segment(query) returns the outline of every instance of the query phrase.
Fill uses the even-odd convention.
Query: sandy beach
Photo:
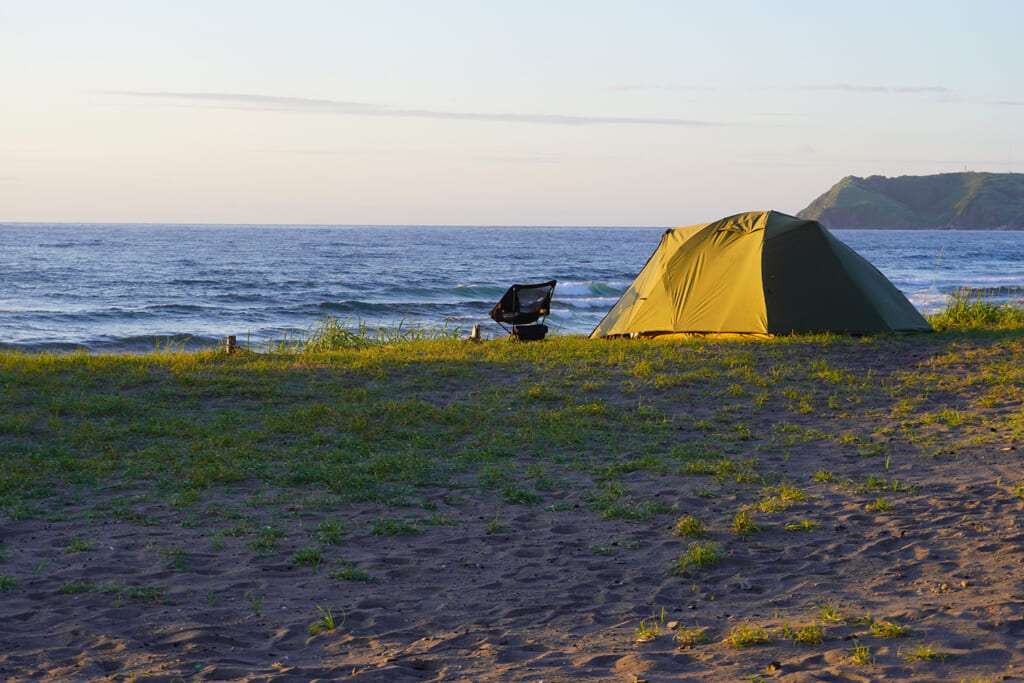
[[[478,486],[480,473],[461,472],[446,486],[422,486],[408,507],[364,501],[344,505],[250,479],[209,488],[185,506],[156,495],[144,481],[100,490],[69,489],[59,515],[22,515],[8,509],[0,519],[1,574],[11,579],[0,596],[0,678],[9,681],[653,681],[1003,681],[1024,676],[1024,538],[1020,434],[1011,425],[1020,409],[1017,371],[1003,401],[980,399],[988,389],[969,353],[951,363],[949,343],[847,345],[829,355],[832,365],[852,374],[895,376],[902,371],[933,379],[911,408],[895,392],[870,394],[841,414],[772,400],[744,415],[742,430],[720,418],[715,429],[739,434],[729,441],[728,476],[642,466],[643,453],[623,452],[615,481],[526,453],[517,464],[520,472],[543,466],[559,476],[533,500],[513,501]],[[690,388],[679,385],[647,394],[654,407],[670,416],[690,416],[675,429],[677,449],[707,438],[708,423]],[[629,492],[618,500],[650,515],[612,515],[598,511],[594,498],[614,486]],[[679,563],[692,543],[712,543],[721,551],[717,564]],[[917,420],[913,430],[905,428],[907,412],[920,415],[958,409],[964,421]],[[975,352],[1010,362],[1020,343],[1012,340],[998,349],[980,341]],[[677,535],[677,522],[688,515],[701,521],[700,539]],[[619,384],[600,389],[607,406],[625,401]],[[737,512],[751,511],[756,530],[737,530]],[[880,454],[842,435],[872,435]],[[743,633],[766,642],[740,646]],[[775,361],[769,358],[754,362],[760,373]]]

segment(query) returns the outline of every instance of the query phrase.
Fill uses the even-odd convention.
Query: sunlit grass
[[[1024,325],[1024,308],[1021,303],[1024,299],[1024,292],[1016,292],[1016,303],[997,303],[993,301],[991,295],[983,290],[960,288],[952,293],[950,300],[944,309],[928,318],[929,322],[937,330],[962,329],[1002,329],[1017,328]]]

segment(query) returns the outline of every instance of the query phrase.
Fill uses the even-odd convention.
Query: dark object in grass
[[[490,317],[494,320],[515,339],[523,341],[542,340],[548,331],[548,327],[541,322],[537,323],[548,315],[553,291],[557,281],[553,280],[544,283],[528,284],[513,284],[490,312]],[[511,328],[505,327],[507,323]]]

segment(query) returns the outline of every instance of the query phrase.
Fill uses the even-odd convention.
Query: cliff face
[[[816,220],[831,228],[947,228],[970,229],[1024,228],[1024,174],[973,173],[969,172],[919,176],[904,176],[893,178],[874,176],[863,178],[852,176],[844,178],[799,213],[798,217]]]

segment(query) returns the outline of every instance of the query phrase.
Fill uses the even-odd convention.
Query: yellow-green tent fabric
[[[882,273],[816,221],[804,220],[774,211],[742,213],[707,224],[670,229],[638,276],[589,337],[649,337],[665,335],[773,335],[791,333],[835,332],[852,334],[925,332],[933,330],[924,318]]]

